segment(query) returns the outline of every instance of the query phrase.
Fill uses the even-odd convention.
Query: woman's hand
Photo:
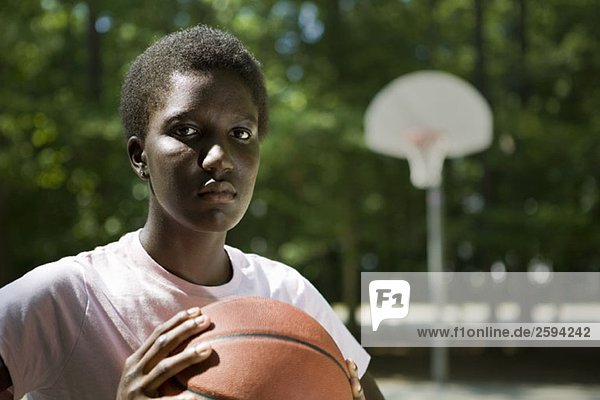
[[[347,359],[346,361],[348,369],[350,373],[350,382],[352,390],[353,396],[353,400],[366,400],[363,389],[360,382],[360,378],[358,376],[358,369],[356,365],[353,360]]]
[[[201,314],[200,309],[196,307],[179,313],[159,326],[137,350],[126,360],[117,392],[117,400],[138,400],[152,398],[159,398],[158,389],[164,382],[186,368],[208,358],[212,350],[209,345],[201,343],[194,347],[185,349],[180,352],[172,354],[175,349],[191,337],[205,330],[210,324],[209,318]],[[165,398],[171,399],[190,400],[196,398],[188,394],[184,393],[178,396]]]

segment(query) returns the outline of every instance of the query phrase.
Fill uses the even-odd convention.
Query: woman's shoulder
[[[127,235],[118,241],[97,247],[91,250],[81,252],[75,255],[66,256],[57,260],[40,265],[32,269],[16,280],[3,287],[0,293],[2,297],[11,293],[28,294],[32,297],[49,294],[53,296],[85,295],[86,289],[86,272],[94,265],[102,262],[108,255],[116,253],[123,245],[123,240]]]

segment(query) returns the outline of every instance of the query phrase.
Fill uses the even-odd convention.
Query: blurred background
[[[130,169],[117,111],[121,81],[132,59],[163,34],[202,22],[225,29],[239,36],[263,64],[271,103],[270,133],[262,145],[262,164],[254,199],[243,222],[229,234],[229,244],[294,265],[319,288],[328,300],[346,310],[356,308],[360,271],[426,271],[425,192],[410,185],[408,162],[372,153],[363,143],[363,118],[367,105],[381,88],[400,75],[429,68],[451,72],[472,83],[488,99],[494,113],[494,140],[490,149],[477,155],[446,161],[444,170],[445,214],[445,269],[455,271],[524,271],[541,266],[552,271],[600,271],[600,112],[600,2],[593,0],[386,0],[260,1],[218,0],[122,1],[20,0],[0,4],[0,285],[6,284],[37,265],[101,245],[144,225],[148,190]],[[586,385],[599,384],[598,349],[466,349],[450,350],[450,382],[488,387],[471,390],[480,398],[497,387],[514,387],[514,383],[570,385],[562,398],[575,398],[577,390],[594,398]],[[411,398],[403,388],[429,382],[429,349],[371,349],[373,373],[387,384],[388,398]],[[356,323],[349,318],[348,325],[356,333]]]

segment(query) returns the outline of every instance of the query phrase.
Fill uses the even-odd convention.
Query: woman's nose
[[[233,164],[230,156],[228,151],[223,145],[219,144],[212,144],[201,161],[201,166],[205,171],[216,172],[225,172],[233,169]]]

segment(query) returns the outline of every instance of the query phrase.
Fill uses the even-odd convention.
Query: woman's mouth
[[[220,203],[228,203],[233,202],[236,196],[236,191],[233,185],[226,181],[222,181],[208,180],[199,192],[198,195],[199,197],[208,202],[217,204]]]

